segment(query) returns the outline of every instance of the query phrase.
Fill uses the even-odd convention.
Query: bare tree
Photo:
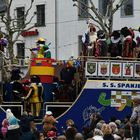
[[[8,50],[7,48],[9,56],[9,57],[12,63],[13,61],[14,56],[13,47],[16,41],[18,41],[18,39],[22,32],[25,31],[29,30],[34,27],[35,27],[36,24],[35,24],[31,26],[29,26],[29,25],[34,17],[36,13],[34,12],[32,16],[31,17],[27,19],[27,15],[28,16],[31,9],[33,5],[34,0],[30,0],[30,4],[28,9],[25,12],[24,10],[24,15],[20,17],[16,16],[18,15],[16,14],[11,15],[12,11],[11,13],[11,8],[13,1],[14,0],[6,0],[6,2],[7,8],[5,12],[0,14],[0,16],[1,24],[5,26],[2,27],[5,29],[1,29],[1,33],[7,38],[8,42]],[[13,13],[15,13],[14,11]]]
[[[98,8],[95,7],[94,0],[88,0],[88,4],[86,4],[80,0],[73,0],[74,2],[73,6],[75,6],[81,10],[82,10],[87,13],[87,17],[84,18],[89,18],[91,19],[98,24],[100,29],[101,29],[107,34],[112,32],[113,22],[113,16],[118,9],[126,2],[129,0],[109,0],[107,1],[106,14],[105,12],[103,16],[103,14],[99,12]],[[83,8],[81,8],[81,6],[78,5],[82,5],[82,7],[85,7]]]
[[[36,24],[34,24],[30,26],[30,24],[36,13],[35,11],[31,16],[30,14],[30,19],[28,16],[30,12],[34,2],[34,0],[30,0],[28,9],[26,10],[22,16],[18,16],[16,13],[16,10],[18,9],[13,9],[15,11],[12,11],[12,8],[11,9],[14,0],[2,0],[1,2],[4,4],[2,8],[2,12],[0,9],[0,24],[1,26],[0,35],[5,36],[8,41],[7,51],[8,51],[9,58],[6,58],[3,54],[3,52],[0,52],[3,56],[3,65],[1,71],[2,69],[2,81],[5,82],[10,80],[10,74],[12,69],[14,57],[14,50],[13,52],[15,42],[20,40],[19,39],[19,38],[23,31],[27,31],[34,27],[35,27]],[[6,9],[5,7],[6,5]]]

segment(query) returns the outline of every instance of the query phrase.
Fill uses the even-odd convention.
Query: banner
[[[103,118],[106,122],[109,122],[112,117],[116,117],[114,118],[122,120],[128,115],[131,115],[132,111],[132,99],[138,96],[140,96],[140,82],[117,81],[98,80],[88,80],[85,85],[84,88],[79,96],[70,108],[63,114],[58,118],[58,122],[57,126],[59,131],[63,130],[61,128],[66,126],[66,119],[70,119],[74,120],[75,124],[79,131],[82,131],[83,126],[89,127],[90,123],[90,116],[94,113],[100,113]]]
[[[102,60],[96,59],[98,60],[91,60],[86,62],[85,75],[88,78],[99,78],[97,77],[102,78],[107,78],[112,79],[117,78],[117,79],[119,78],[124,79],[128,78],[126,79],[134,79],[132,78],[140,79],[140,62],[138,61],[128,61],[118,60],[120,61],[114,60]]]

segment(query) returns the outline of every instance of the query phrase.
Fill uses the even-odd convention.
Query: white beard
[[[97,38],[97,33],[95,33],[89,36],[90,43],[92,43],[96,42]]]

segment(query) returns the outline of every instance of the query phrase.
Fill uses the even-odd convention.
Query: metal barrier
[[[16,58],[18,59],[14,59],[14,65],[21,66],[25,66],[26,68],[29,64],[30,60],[30,58],[20,59],[22,58]]]
[[[43,105],[43,115],[45,115],[45,112],[48,111],[52,111],[54,117],[56,118],[63,114],[70,106],[71,108],[71,106],[73,102],[45,102]]]
[[[23,105],[14,105],[13,103],[12,104],[8,104],[8,105],[0,105],[0,109],[4,112],[6,113],[6,109],[10,108],[9,109],[13,109],[13,110],[17,108],[20,108],[18,110],[20,109],[20,112],[15,112],[15,113],[13,112],[13,113],[15,116],[17,115],[19,117],[23,114]],[[18,113],[19,113],[19,114]],[[18,114],[18,115],[17,114]],[[19,116],[18,115],[19,115]]]

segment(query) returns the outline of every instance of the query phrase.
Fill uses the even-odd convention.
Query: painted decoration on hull
[[[98,76],[109,76],[109,63],[107,62],[98,62]]]
[[[121,63],[119,63],[111,62],[111,76],[116,77],[121,77]]]
[[[97,62],[88,62],[90,63],[86,63],[86,68],[87,70],[86,75],[89,75],[92,76],[90,75],[95,76],[97,75]]]
[[[140,64],[139,63],[135,63],[135,70],[134,75],[137,79],[138,78],[140,77]]]
[[[131,115],[132,111],[131,109],[132,103],[132,99],[137,96],[140,96],[140,82],[136,81],[135,82],[125,81],[117,81],[97,80],[88,80],[85,85],[81,93],[77,99],[69,109],[62,115],[58,118],[58,122],[57,126],[59,131],[63,130],[61,128],[66,126],[66,119],[70,119],[74,120],[75,124],[79,131],[82,131],[83,126],[89,126],[90,124],[90,118],[91,114],[96,113],[100,113],[105,121],[107,122],[112,118],[110,117],[115,117],[122,120],[125,116],[130,115]]]
[[[140,61],[129,61],[123,60],[119,61],[115,60],[99,60],[95,59],[97,60],[91,60],[86,62],[85,75],[88,78],[93,78],[93,79],[101,77],[99,78],[119,79],[117,78],[125,79],[126,81],[126,77],[128,79],[132,79],[133,81],[133,78],[139,79],[140,77]]]
[[[133,70],[134,72],[133,67],[133,63],[123,63],[123,77],[133,77]]]

